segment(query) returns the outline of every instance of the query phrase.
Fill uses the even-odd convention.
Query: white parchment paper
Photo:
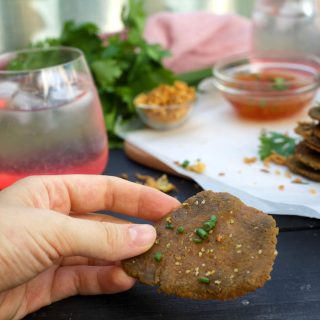
[[[293,130],[298,120],[305,120],[306,114],[279,121],[265,122],[256,122],[243,120],[237,117],[232,108],[217,91],[212,90],[208,93],[200,94],[196,107],[187,122],[179,128],[167,131],[156,131],[146,128],[130,132],[122,133],[126,140],[143,150],[153,155],[177,171],[190,177],[205,189],[229,192],[238,197],[247,204],[267,212],[277,214],[289,214],[320,218],[320,183],[318,183],[303,179],[308,184],[295,184],[291,181],[298,176],[294,175],[290,178],[284,173],[288,170],[282,166],[271,165],[269,169],[270,173],[261,172],[264,167],[262,162],[258,161],[250,165],[244,163],[243,158],[248,157],[258,156],[258,138],[262,129],[271,130],[294,135]],[[181,162],[186,159],[193,161],[199,158],[207,165],[206,171],[202,174],[191,173],[174,164],[177,160]],[[283,190],[279,190],[279,186],[284,186]]]

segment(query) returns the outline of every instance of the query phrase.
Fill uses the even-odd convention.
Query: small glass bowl
[[[143,123],[152,128],[158,130],[163,130],[172,129],[177,127],[183,124],[190,114],[193,108],[195,103],[195,99],[178,104],[162,105],[156,105],[144,104],[138,103],[140,95],[135,98],[134,103],[137,112]]]
[[[214,84],[223,95],[234,108],[238,114],[243,117],[258,120],[270,120],[282,118],[290,116],[299,112],[312,103],[319,85],[319,76],[320,64],[318,58],[311,56],[302,56],[290,58],[285,60],[278,58],[265,59],[261,60],[244,56],[237,56],[218,62],[214,69]],[[275,74],[274,82],[262,81],[261,77],[268,75]],[[249,79],[244,76],[238,76],[243,75],[250,74]],[[256,80],[251,77],[257,75]]]

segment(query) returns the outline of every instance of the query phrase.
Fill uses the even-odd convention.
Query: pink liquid
[[[74,102],[57,108],[31,111],[19,111],[1,110],[1,99],[0,103],[0,132],[0,190],[25,177],[33,175],[87,174],[101,174],[106,166],[108,158],[108,145],[101,107],[96,93],[93,89],[92,93],[81,96]]]
[[[0,190],[5,188],[9,186],[15,182],[23,178],[33,175],[41,175],[46,174],[44,175],[65,174],[101,174],[106,166],[108,161],[108,150],[109,149],[105,148],[100,155],[83,163],[71,166],[68,166],[64,168],[48,168],[46,172],[44,172],[41,170],[31,170],[31,171],[27,169],[23,170],[18,173],[8,172],[0,172]]]

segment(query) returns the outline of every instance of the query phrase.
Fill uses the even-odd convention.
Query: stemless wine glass
[[[107,139],[100,102],[94,83],[82,52],[78,49],[65,47],[42,49],[32,49],[6,53],[0,55],[0,190],[19,179],[30,175],[49,174],[66,174],[75,173],[98,174],[103,171],[108,159],[108,150]]]

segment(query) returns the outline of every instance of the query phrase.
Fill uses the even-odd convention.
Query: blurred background
[[[0,0],[0,52],[22,48],[26,47],[30,41],[34,41],[41,40],[47,37],[55,37],[59,35],[64,21],[72,19],[78,22],[85,22],[89,21],[97,24],[103,32],[117,32],[123,28],[120,17],[122,7],[126,0],[21,0]],[[250,17],[254,4],[254,0],[148,0],[144,0],[146,13],[150,15],[160,11],[183,12],[198,10],[203,10],[219,14],[230,13],[237,13],[244,16]]]

